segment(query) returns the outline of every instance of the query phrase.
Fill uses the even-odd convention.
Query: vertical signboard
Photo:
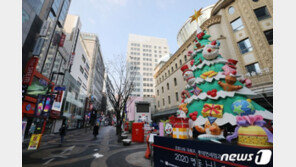
[[[63,87],[62,89],[58,89],[62,87],[56,87],[55,89],[57,92],[57,94],[53,103],[52,110],[59,111],[61,111],[62,104],[64,95],[65,87]]]
[[[36,69],[37,64],[39,59],[36,57],[32,57],[27,64],[27,66],[26,66],[24,75],[22,84],[25,85],[30,85],[31,82],[33,78],[34,73]]]
[[[59,47],[63,47],[64,45],[65,40],[66,36],[64,33],[62,33],[59,44]]]
[[[38,148],[41,138],[42,134],[32,134],[28,148],[28,150],[36,150]]]

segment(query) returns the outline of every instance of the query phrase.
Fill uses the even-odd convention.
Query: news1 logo
[[[223,154],[221,157],[221,161],[251,161],[255,160],[255,164],[258,165],[265,165],[269,163],[271,159],[272,153],[272,151],[270,150],[265,149],[257,152],[255,156],[253,153],[247,154],[249,153],[243,154],[236,153],[230,154]]]

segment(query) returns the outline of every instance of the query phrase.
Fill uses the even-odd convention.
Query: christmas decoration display
[[[250,88],[252,85],[252,81],[251,80],[247,78],[248,79],[243,78],[242,77],[239,81],[243,84],[248,88]]]
[[[194,72],[190,69],[189,69],[188,65],[183,65],[181,68],[181,69],[183,73],[183,77],[189,85],[192,85],[194,83],[195,79],[193,73]]]
[[[217,42],[215,41],[211,42],[213,43],[208,44],[204,47],[202,52],[203,56],[206,60],[211,60],[217,58],[219,54],[218,49],[219,47]]]
[[[173,127],[171,123],[166,123],[165,126],[165,132],[167,135],[171,135],[173,131]]]
[[[212,41],[208,40],[210,36],[205,31],[197,34],[194,43],[204,47],[194,49],[192,53],[190,52],[191,65],[190,69],[187,65],[182,66],[183,77],[188,82],[182,95],[182,103],[187,103],[186,106],[188,110],[187,115],[192,123],[190,128],[198,126],[199,127],[203,126],[207,121],[212,126],[217,125],[216,129],[219,129],[219,127],[228,123],[232,126],[237,125],[236,116],[253,115],[259,115],[268,120],[272,120],[272,113],[268,111],[253,101],[247,100],[248,96],[257,95],[245,85],[237,79],[242,76],[238,74],[236,69],[237,61],[233,59],[224,59],[219,53],[220,42],[218,40]],[[221,133],[219,133],[217,138],[222,138]],[[249,85],[251,85],[249,81],[245,80]],[[202,136],[204,137],[209,134],[214,135],[209,133]],[[187,75],[184,74],[188,71]]]
[[[203,134],[198,136],[198,139],[203,140],[216,140],[225,139],[223,135],[223,132],[217,124],[218,123],[212,123],[211,125],[210,121],[206,121],[204,127],[202,127],[198,126],[198,125],[194,127],[199,133],[205,133]]]
[[[238,80],[233,76],[227,75],[225,78],[225,82],[227,83],[221,82],[223,81],[218,81],[218,84],[224,89],[222,90],[229,91],[235,91],[240,89],[243,87],[240,85],[234,85],[234,83]]]
[[[189,128],[189,118],[183,117],[178,117],[172,116],[169,118],[171,125],[172,123],[173,129],[173,138],[186,139],[190,136],[188,136]]]
[[[200,75],[201,78],[206,79],[208,76],[210,78],[218,74],[217,73],[217,72],[211,70],[211,71],[204,72],[204,73]]]
[[[163,122],[159,122],[159,136],[164,136],[164,123]]]
[[[201,112],[204,117],[211,116],[209,117],[213,117],[222,118],[223,112],[222,114],[223,109],[223,105],[215,104],[210,104],[206,103],[206,105],[205,103]]]
[[[197,96],[203,91],[199,88],[198,88],[196,84],[192,86],[193,88],[194,89],[189,92],[192,93]],[[190,95],[189,96],[190,98]]]
[[[251,100],[249,99],[245,100],[238,100],[234,102],[233,103],[231,107],[231,108],[235,114],[236,112],[237,114],[242,116],[247,115],[253,115],[255,113],[255,109],[253,105],[251,104]]]
[[[273,138],[273,134],[265,127],[264,126],[266,123],[261,115],[248,115],[246,116],[237,116],[237,126],[235,130],[234,134],[231,135],[226,137],[227,141],[231,142],[231,140],[238,137],[238,144],[244,146],[258,148],[272,148]]]
[[[190,98],[191,97],[188,91],[187,90],[183,90],[181,93],[182,102],[183,104],[186,98]]]

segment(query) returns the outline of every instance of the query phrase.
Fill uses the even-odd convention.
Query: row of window
[[[133,60],[140,60],[140,57],[134,57],[130,56],[130,59]]]
[[[152,58],[143,58],[143,61],[152,61]]]
[[[143,92],[153,92],[153,89],[143,89]]]
[[[178,103],[179,100],[179,96],[178,92],[175,92],[175,98]],[[167,99],[168,99],[168,104],[171,104],[171,99],[169,95]],[[163,98],[162,101],[162,105],[165,106],[165,98]],[[158,107],[160,107],[160,101],[158,101]]]
[[[135,43],[131,43],[131,46],[135,46],[140,47],[140,44]]]
[[[143,81],[153,81],[153,78],[143,78]]]
[[[177,80],[178,79],[174,78],[174,86],[177,86]],[[167,85],[167,90],[170,90],[170,87],[168,82]],[[162,88],[162,93],[164,93],[164,87],[162,85],[162,87],[161,90]],[[159,90],[157,90],[157,94],[159,97]]]
[[[158,84],[163,81],[164,81],[166,77],[167,77],[172,73],[174,72],[174,68],[172,65],[171,69],[172,70],[168,69],[168,75],[167,75],[166,71],[164,75],[161,76],[163,77],[160,77],[157,81]],[[181,63],[183,63],[181,58],[179,61],[180,66],[184,65]],[[178,69],[178,63],[175,63],[175,69]],[[187,61],[187,57],[185,54],[184,58],[185,62]]]
[[[153,74],[151,73],[145,73],[144,71],[143,75],[146,76],[153,76]]]
[[[149,71],[147,70],[151,71],[154,70],[152,68],[148,68],[144,67],[143,70],[145,71]]]
[[[143,86],[153,87],[153,84],[151,83],[143,83]]]
[[[131,55],[140,55],[140,53],[136,52],[131,52]]]
[[[131,50],[140,51],[140,49],[138,48],[133,48],[132,46]]]
[[[152,63],[143,63],[144,66],[152,66]]]

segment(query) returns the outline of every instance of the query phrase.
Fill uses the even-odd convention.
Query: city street
[[[90,129],[86,132],[85,129],[81,129],[67,132],[63,146],[60,146],[60,136],[57,134],[43,137],[39,149],[35,151],[28,151],[27,148],[23,148],[22,158],[23,160],[23,167],[37,167],[44,166],[67,167],[103,167],[107,166],[110,167],[119,166],[123,167],[144,166],[150,166],[150,160],[145,159],[144,157],[146,146],[146,144],[142,143],[133,143],[129,146],[125,146],[121,143],[117,143],[117,137],[115,134],[115,127],[111,126],[101,126],[99,132],[97,139],[94,138]]]

